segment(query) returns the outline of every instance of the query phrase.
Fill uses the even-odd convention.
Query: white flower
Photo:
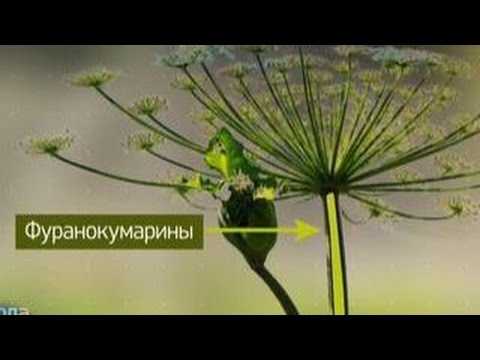
[[[215,58],[224,57],[232,58],[233,56],[230,51],[228,46],[224,45],[178,45],[175,50],[165,55],[158,57],[157,62],[160,65],[177,68],[186,68],[192,65],[213,61]]]
[[[240,171],[230,180],[231,185],[234,190],[238,192],[245,192],[250,190],[254,187],[254,183],[253,182],[249,176]]]

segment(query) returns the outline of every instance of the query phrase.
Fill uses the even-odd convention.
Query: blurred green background
[[[129,133],[139,130],[90,91],[65,86],[65,75],[100,65],[119,71],[123,74],[111,87],[111,91],[127,104],[147,94],[161,94],[170,100],[169,123],[190,136],[201,137],[190,115],[196,107],[189,97],[170,87],[173,75],[171,71],[154,66],[155,55],[166,51],[167,46],[0,46],[0,302],[24,306],[38,314],[281,314],[281,310],[273,297],[247,268],[241,256],[220,237],[209,236],[206,240],[206,250],[199,252],[101,252],[97,251],[23,252],[14,250],[14,215],[22,213],[103,213],[107,214],[166,213],[190,214],[199,212],[169,191],[130,186],[89,175],[42,157],[38,158],[24,155],[17,142],[33,134],[47,134],[68,129],[79,138],[71,153],[70,157],[104,169],[141,178],[170,176],[170,170],[152,159],[125,151],[121,144]],[[438,223],[421,223],[402,221],[396,224],[371,223],[365,226],[345,225],[349,271],[351,310],[355,314],[480,314],[480,224],[472,220]],[[324,238],[323,234],[304,245],[296,245],[290,237],[282,237],[267,264],[288,290],[304,314],[328,314]],[[281,222],[288,227],[297,217],[322,227],[322,205],[316,202],[302,203],[289,202],[279,206]],[[480,75],[477,71],[463,89],[462,107],[480,111]],[[478,64],[480,46],[422,46],[460,56]],[[398,204],[420,211],[427,211],[437,204],[436,199],[413,196],[396,196]],[[480,142],[476,139],[460,148],[473,162],[477,160]],[[190,163],[202,161],[168,146],[167,153]],[[216,210],[205,213],[208,225],[216,225]]]

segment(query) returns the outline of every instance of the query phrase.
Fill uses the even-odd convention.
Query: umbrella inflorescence
[[[252,160],[265,176],[272,176],[282,185],[270,190],[279,199],[286,199],[319,196],[332,192],[347,196],[368,207],[370,212],[391,211],[390,215],[402,213],[370,199],[382,197],[390,192],[420,193],[425,194],[475,189],[476,185],[444,186],[457,179],[473,179],[477,174],[463,157],[453,151],[455,147],[480,134],[480,116],[451,115],[458,97],[455,79],[468,76],[472,68],[465,61],[425,50],[387,46],[369,46],[347,45],[325,48],[304,45],[283,47],[272,45],[180,45],[169,53],[158,57],[158,64],[176,69],[176,75],[172,85],[190,94],[204,108],[199,118],[214,136],[225,127],[242,143],[244,155]],[[176,131],[166,120],[157,118],[168,110],[167,100],[158,96],[147,96],[137,101],[130,107],[124,107],[105,90],[104,86],[115,78],[115,74],[105,69],[96,69],[70,78],[72,84],[96,89],[104,98],[132,120],[147,129],[149,133],[132,136],[127,142],[130,147],[145,151],[178,167],[204,177],[208,184],[214,177],[210,172],[185,165],[156,151],[157,145],[167,140],[208,158],[208,147]],[[57,138],[32,143],[29,151],[37,153],[55,153],[71,145],[70,141],[62,142]],[[433,177],[422,174],[414,165],[423,161],[431,162],[425,168],[436,167],[437,175]],[[385,182],[386,177],[393,180]]]
[[[73,138],[68,135],[30,140],[24,143],[28,153],[45,154],[74,167],[111,179],[140,185],[174,189],[191,204],[190,195],[205,192],[221,203],[219,221],[222,227],[247,228],[277,227],[275,201],[319,198],[323,201],[329,253],[327,259],[330,300],[333,314],[348,314],[348,290],[341,218],[360,225],[372,219],[393,220],[399,218],[414,220],[435,221],[479,214],[479,206],[462,193],[480,188],[480,171],[456,151],[457,147],[480,134],[480,115],[457,114],[457,102],[460,95],[456,88],[457,79],[468,76],[471,70],[465,61],[438,53],[404,47],[343,45],[330,48],[304,45],[283,47],[272,45],[180,45],[169,53],[158,57],[158,64],[172,68],[177,72],[171,85],[189,94],[203,109],[197,118],[210,134],[207,145],[181,133],[168,119],[168,102],[160,96],[147,96],[126,107],[104,87],[116,76],[112,72],[102,69],[72,77],[70,83],[94,89],[104,100],[147,132],[130,136],[125,144],[131,149],[140,151],[182,171],[174,180],[161,182],[135,179],[96,169],[65,157],[62,153],[72,145]],[[264,266],[268,255],[276,243],[276,236],[262,236],[226,235],[227,240],[241,252],[250,266],[272,290],[287,314],[299,314],[286,292]],[[388,195],[443,195],[441,209],[432,214],[418,215],[387,204]],[[165,142],[170,142],[203,159],[206,169],[171,158],[161,146]],[[364,219],[357,222],[344,207],[344,198],[366,209]]]

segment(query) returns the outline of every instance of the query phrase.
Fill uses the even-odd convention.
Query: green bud
[[[228,228],[277,228],[278,225],[275,207],[273,202],[265,199],[258,199],[254,200],[249,196],[242,195],[234,192],[228,201],[224,202],[221,211],[219,222],[221,227]],[[253,267],[263,266],[270,252],[276,244],[277,238],[277,233],[267,234],[225,234],[225,238],[240,251],[250,265]]]

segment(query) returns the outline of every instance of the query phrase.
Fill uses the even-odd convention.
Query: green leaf
[[[202,177],[200,174],[195,174],[191,177],[180,177],[177,181],[177,183],[184,186],[177,189],[178,193],[183,197],[184,197],[189,193],[193,191],[206,191],[213,195],[218,191],[219,184],[207,178]]]
[[[210,142],[205,159],[208,166],[212,169],[218,171],[225,179],[229,179],[240,173],[247,175],[252,179],[256,179],[258,177],[259,169],[250,159],[245,156],[244,148],[242,144],[236,140],[230,132],[226,128],[221,128]]]

